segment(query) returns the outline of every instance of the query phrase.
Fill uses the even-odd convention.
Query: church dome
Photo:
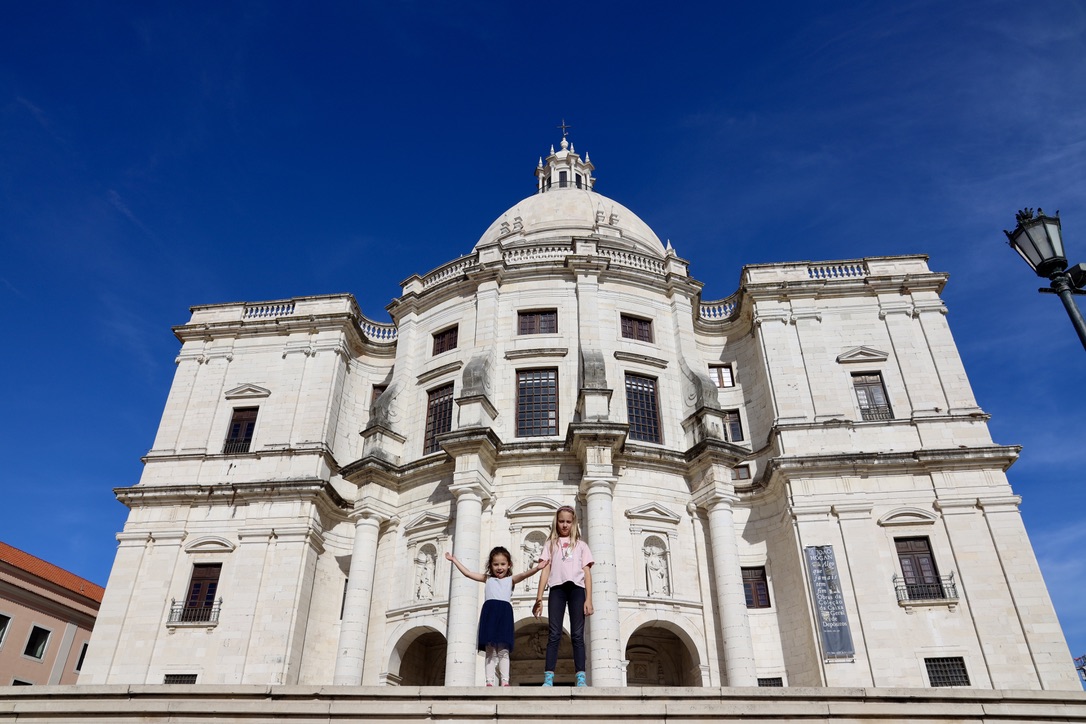
[[[566,138],[562,138],[561,149],[556,153],[553,148],[545,163],[541,158],[537,167],[537,193],[517,203],[497,218],[483,234],[475,246],[475,250],[500,241],[505,248],[542,242],[563,237],[596,238],[627,250],[660,258],[666,257],[666,252],[658,237],[647,224],[625,206],[594,191],[593,167],[586,154],[583,162]]]

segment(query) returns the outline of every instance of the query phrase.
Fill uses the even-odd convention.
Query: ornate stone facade
[[[367,319],[347,294],[194,307],[189,322],[174,329],[182,344],[176,375],[141,481],[116,493],[130,510],[80,683],[141,684],[188,676],[206,684],[482,684],[474,638],[482,591],[476,583],[451,573],[443,554],[451,551],[477,571],[493,545],[510,548],[519,571],[536,555],[558,505],[575,504],[594,556],[594,614],[588,625],[591,685],[875,687],[926,687],[938,683],[986,689],[1078,689],[1079,684],[1006,477],[1019,448],[993,443],[949,330],[940,293],[947,279],[920,256],[746,266],[734,295],[707,303],[684,261],[632,212],[593,190],[592,164],[564,140],[537,168],[537,193],[500,215],[467,255],[405,283],[386,326]],[[534,683],[542,675],[541,621],[530,616],[535,580],[515,589],[514,683]],[[567,651],[556,679],[572,679]]]

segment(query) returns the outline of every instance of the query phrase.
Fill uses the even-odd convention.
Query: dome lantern
[[[550,154],[536,168],[537,192],[542,193],[558,189],[572,189],[593,190],[595,180],[592,176],[593,166],[586,156],[583,161],[564,134],[560,144],[560,149],[556,153],[552,145]]]

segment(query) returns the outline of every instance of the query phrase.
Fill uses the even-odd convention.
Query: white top
[[[510,575],[503,578],[487,577],[484,590],[485,595],[484,601],[499,600],[507,602],[511,602],[511,598],[513,585],[513,577]]]

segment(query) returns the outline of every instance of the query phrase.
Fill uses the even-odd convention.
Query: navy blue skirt
[[[483,603],[480,617],[477,646],[479,651],[484,651],[488,645],[508,649],[512,652],[514,641],[514,627],[513,610],[510,602],[498,600],[488,600]]]

